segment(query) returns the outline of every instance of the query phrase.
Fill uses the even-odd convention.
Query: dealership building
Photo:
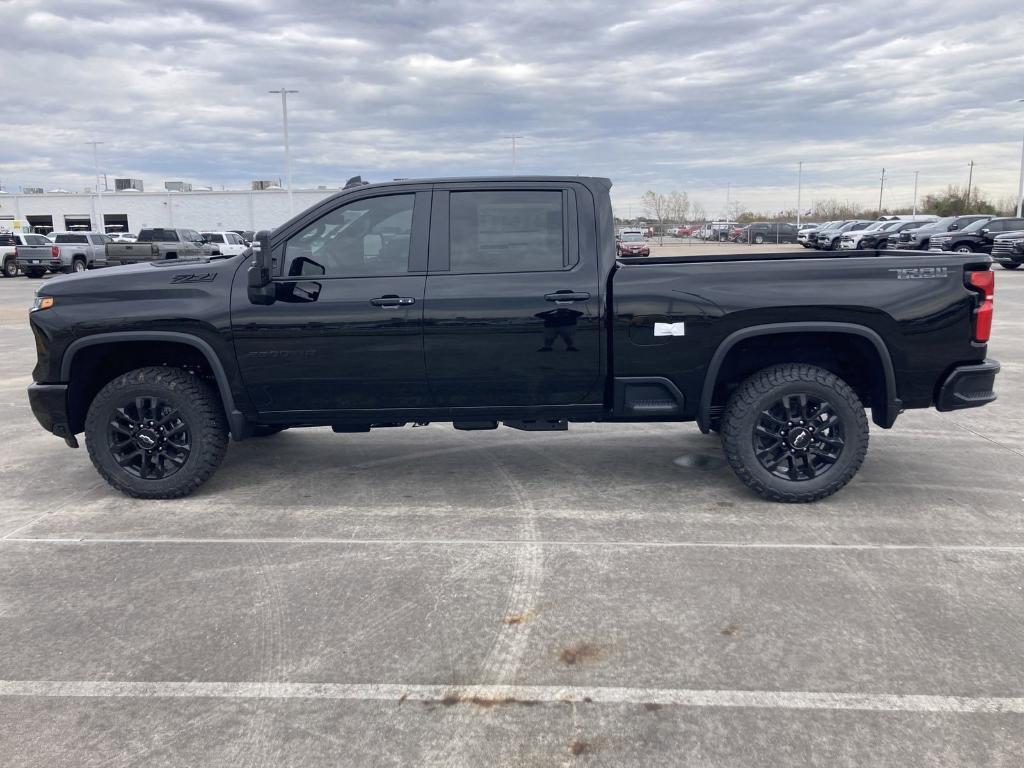
[[[214,191],[210,190],[145,192],[132,189],[99,193],[74,193],[59,191],[42,193],[0,194],[0,229],[41,232],[77,230],[138,232],[142,228],[157,227],[205,230],[255,230],[275,228],[289,218],[288,192],[278,187],[267,189]],[[322,188],[293,190],[293,206],[296,213],[341,190]]]

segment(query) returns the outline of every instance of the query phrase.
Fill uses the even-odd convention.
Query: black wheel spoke
[[[778,400],[760,412],[754,425],[752,435],[755,458],[766,471],[779,478],[794,482],[813,479],[830,470],[839,459],[844,449],[844,425],[830,402],[810,392],[798,392],[781,395]]]
[[[113,409],[108,422],[107,437],[108,447],[116,464],[129,474],[143,480],[161,480],[174,474],[187,463],[192,451],[192,433],[180,409],[160,396],[137,396]]]

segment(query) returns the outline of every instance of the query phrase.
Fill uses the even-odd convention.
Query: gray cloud
[[[917,169],[923,191],[966,181],[967,161],[976,160],[975,182],[995,197],[1015,194],[1024,109],[1024,52],[1019,43],[1024,14],[1015,3],[977,0],[969,7],[912,0],[898,5],[872,0],[852,4],[785,1],[758,8],[748,2],[512,2],[487,4],[458,0],[376,2],[192,0],[163,5],[112,0],[16,0],[0,5],[0,63],[8,97],[0,108],[0,178],[7,189],[21,185],[76,188],[92,184],[91,137],[103,140],[101,165],[111,175],[141,176],[154,185],[169,177],[228,187],[282,175],[279,101],[266,91],[284,84],[301,91],[290,103],[295,182],[300,185],[337,184],[356,172],[374,180],[405,176],[507,173],[510,169],[509,133],[521,134],[519,165],[522,173],[580,173],[611,176],[617,205],[634,203],[645,188],[685,189],[713,212],[723,205],[727,186],[750,208],[792,207],[797,161],[805,162],[805,200],[835,196],[866,202],[877,198],[877,176],[884,165],[891,181],[887,204],[907,204]]]

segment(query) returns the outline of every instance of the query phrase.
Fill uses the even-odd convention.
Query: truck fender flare
[[[721,342],[713,355],[704,379],[697,419],[698,426],[703,433],[710,432],[712,399],[721,366],[731,349],[741,342],[753,337],[791,333],[835,333],[859,336],[871,342],[881,362],[885,379],[885,403],[872,407],[872,419],[879,427],[890,428],[903,407],[897,395],[895,371],[888,348],[879,334],[870,328],[857,324],[837,322],[793,322],[760,325],[742,329],[730,334]]]
[[[186,344],[196,349],[201,353],[212,370],[225,411],[231,433],[237,440],[246,434],[246,418],[236,407],[227,375],[221,362],[212,346],[202,338],[187,333],[170,331],[138,331],[136,332],[116,332],[95,334],[75,340],[68,347],[64,354],[61,364],[61,381],[70,381],[73,358],[81,349],[92,346],[112,343],[146,341],[162,341]]]

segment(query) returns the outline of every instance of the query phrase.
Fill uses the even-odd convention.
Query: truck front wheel
[[[86,444],[90,458],[100,475],[111,485],[129,496],[154,499],[178,498],[188,495],[206,481],[220,465],[227,450],[228,431],[219,396],[210,385],[192,373],[173,367],[145,367],[123,374],[103,387],[91,403],[85,423]]]
[[[832,495],[852,479],[862,464],[868,446],[868,425],[863,406],[857,395],[842,379],[820,367],[794,363],[774,366],[755,373],[743,382],[730,397],[722,422],[721,436],[725,455],[735,473],[747,486],[766,499],[781,502],[810,502]]]

